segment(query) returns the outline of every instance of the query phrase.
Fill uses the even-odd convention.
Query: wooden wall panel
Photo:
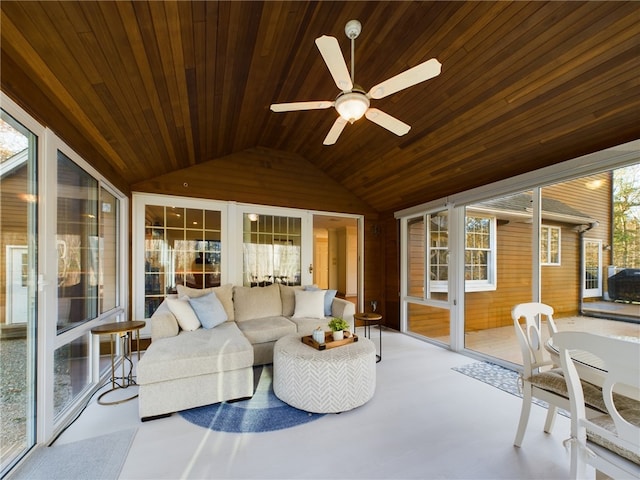
[[[388,213],[381,217],[381,224],[383,227],[384,236],[383,241],[383,252],[380,257],[384,262],[384,268],[385,268],[382,288],[384,299],[385,325],[389,328],[400,330],[400,286],[399,282],[400,278],[400,246],[399,242],[400,238],[399,221],[395,219],[392,213]]]
[[[134,185],[133,191],[248,203],[264,205],[334,212],[361,214],[365,216],[364,237],[365,248],[364,263],[364,310],[370,310],[370,300],[378,300],[378,311],[384,315],[384,298],[381,283],[385,276],[385,265],[381,250],[384,230],[375,211],[342,186],[325,175],[321,171],[298,156],[267,149],[252,149],[247,151],[177,171]]]
[[[3,0],[0,4],[0,79],[3,91],[50,128],[127,194],[129,186],[164,174],[261,147],[301,156],[379,212],[398,210],[639,138],[638,107],[638,2],[488,2],[397,1],[291,2],[120,1],[114,2]],[[355,48],[356,83],[367,89],[433,57],[443,64],[441,75],[371,104],[411,126],[410,132],[400,138],[365,119],[347,126],[336,144],[328,148],[322,143],[337,115],[334,110],[275,113],[268,108],[272,103],[334,99],[339,92],[313,41],[321,35],[335,36],[346,59],[350,48],[343,28],[348,19],[359,18],[363,27]]]
[[[376,217],[375,211],[355,196],[348,190],[302,158],[296,155],[262,148],[256,148],[156,177],[150,180],[138,183],[131,187],[134,191],[243,202],[275,206],[372,215]]]

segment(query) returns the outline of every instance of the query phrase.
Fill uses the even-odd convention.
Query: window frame
[[[490,220],[489,231],[489,248],[481,250],[489,252],[486,266],[487,270],[487,278],[483,280],[464,279],[465,291],[469,292],[488,291],[493,291],[497,289],[497,276],[496,272],[497,266],[497,244],[496,239],[497,221],[495,216],[476,214],[470,214],[465,213],[465,231],[464,235],[465,239],[464,246],[465,258],[464,262],[466,271],[467,264],[466,257],[467,252],[478,251],[481,249],[468,247],[469,234],[473,233],[467,230],[468,225],[467,218],[472,217]],[[430,290],[433,292],[447,292],[448,288],[448,279],[446,280],[430,280]],[[431,246],[427,244],[426,258],[430,258],[431,252]],[[450,245],[447,250],[451,249]]]
[[[542,224],[540,226],[540,266],[561,266],[562,233],[562,228],[558,226]],[[552,242],[553,236],[550,234],[555,230],[557,233],[557,261],[549,261],[552,256]],[[546,255],[547,262],[543,260],[543,255]],[[544,241],[546,237],[546,245]]]

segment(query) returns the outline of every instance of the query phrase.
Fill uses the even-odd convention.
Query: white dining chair
[[[530,414],[533,398],[537,398],[548,403],[548,411],[544,427],[545,433],[550,433],[553,427],[556,413],[558,407],[568,410],[569,406],[566,384],[559,366],[554,365],[544,347],[544,341],[542,333],[542,323],[544,317],[550,337],[557,331],[553,318],[553,307],[539,302],[517,304],[511,311],[517,338],[523,355],[523,371],[519,379],[523,397],[521,413],[514,444],[517,448],[521,446]]]
[[[597,470],[614,479],[640,478],[640,397],[640,343],[583,332],[561,332],[554,335],[553,341],[560,351],[560,362],[566,378],[570,400],[571,422],[571,437],[568,442],[571,447],[571,458],[570,473],[572,479],[594,478],[595,472],[586,465],[591,465]],[[587,418],[582,385],[579,370],[571,357],[571,352],[576,350],[583,351],[596,356],[603,362],[601,394],[607,413],[591,418]],[[613,394],[614,387],[618,390],[623,387],[634,393],[634,399]]]

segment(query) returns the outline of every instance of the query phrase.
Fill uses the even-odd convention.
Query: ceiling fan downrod
[[[349,20],[345,26],[345,33],[347,37],[351,40],[351,81],[355,86],[355,40],[361,32],[362,28],[361,23],[357,20]]]

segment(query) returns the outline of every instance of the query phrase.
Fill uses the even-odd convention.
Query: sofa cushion
[[[284,336],[290,334],[295,334],[297,331],[296,326],[293,322],[282,316],[269,317],[242,321],[237,324],[239,328],[252,344],[265,343],[275,341]]]
[[[301,290],[304,288],[301,286],[287,286],[279,283],[282,305],[282,315],[289,317],[294,314],[295,306],[295,290]]]
[[[253,348],[234,322],[225,322],[212,329],[200,329],[189,332],[182,331],[178,336],[153,341],[142,357],[137,368],[137,382],[142,385],[181,378],[239,369],[253,366]]]
[[[192,288],[182,285],[177,285],[177,290],[178,296],[182,296],[186,295],[190,298],[196,298],[205,295],[213,291],[222,304],[227,314],[229,320],[234,320],[233,289],[233,284],[226,284],[218,287],[213,287],[201,289]]]
[[[175,317],[181,329],[185,331],[193,331],[200,328],[201,324],[196,314],[190,304],[188,296],[177,298],[167,298],[166,301],[171,312]]]
[[[640,465],[640,452],[625,448],[620,444],[611,442],[605,437],[589,429],[587,424],[587,438],[591,441],[639,465]],[[632,399],[626,399],[629,401],[635,403],[634,407],[627,409],[619,410],[619,413],[626,421],[635,426],[640,426],[640,402]],[[591,422],[617,435],[617,429],[611,416],[607,415],[603,415],[590,419]]]
[[[150,318],[152,340],[154,341],[161,338],[173,337],[179,334],[180,329],[177,321],[175,317],[171,312],[166,302],[162,302]]]
[[[200,297],[189,299],[190,304],[197,316],[201,324],[205,328],[210,329],[226,321],[228,317],[221,302],[220,302],[215,293],[212,292]]]
[[[274,284],[264,287],[247,287],[235,286],[233,289],[233,300],[235,312],[235,320],[238,322],[260,318],[278,316],[282,316],[282,303],[280,295],[280,290],[278,284]]]
[[[324,304],[325,292],[321,290],[295,290],[295,308],[292,318],[324,318]]]

